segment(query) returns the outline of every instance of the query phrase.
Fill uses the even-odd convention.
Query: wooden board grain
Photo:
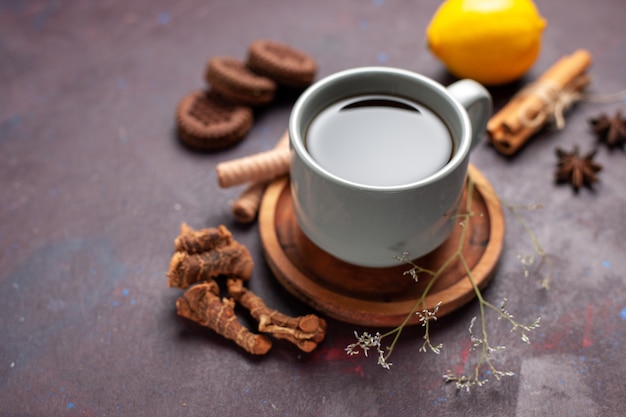
[[[259,223],[262,243],[266,259],[277,280],[291,293],[301,300],[319,311],[339,320],[354,324],[385,327],[398,325],[413,311],[415,304],[427,286],[431,285],[428,294],[418,309],[433,309],[437,303],[442,303],[437,316],[442,316],[460,307],[476,296],[471,281],[481,288],[488,284],[494,272],[502,249],[504,234],[504,220],[500,204],[489,182],[474,166],[470,165],[469,173],[475,185],[471,205],[471,215],[466,223],[467,231],[463,235],[461,226],[455,228],[450,238],[437,249],[414,262],[422,268],[435,271],[448,263],[434,283],[430,284],[431,276],[422,272],[417,283],[406,273],[410,266],[399,261],[398,266],[386,268],[370,268],[353,265],[336,258],[319,248],[308,239],[299,228],[293,211],[288,178],[280,178],[269,185],[264,196],[259,217]],[[468,275],[458,254],[462,254],[471,270]],[[408,324],[415,324],[419,321],[416,315]],[[461,205],[463,214],[466,207],[465,200]]]

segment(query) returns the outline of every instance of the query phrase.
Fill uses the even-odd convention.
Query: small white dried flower
[[[475,316],[470,320],[470,324],[468,328],[469,333],[472,334],[473,332],[473,327],[476,321],[477,317]]]
[[[411,277],[416,283],[419,282],[419,278],[417,274],[416,268],[411,268],[403,273],[403,275],[410,275]]]
[[[534,255],[522,255],[520,254],[517,256],[521,263],[523,267],[524,275],[524,277],[528,277],[530,273],[530,267],[534,264],[535,260],[535,259]]]
[[[367,358],[368,352],[370,348],[380,348],[380,332],[373,335],[366,332],[360,335],[354,330],[354,334],[357,340],[356,342],[348,345],[345,350],[348,355],[357,355],[361,350]]]
[[[392,363],[387,362],[383,350],[379,349],[378,352],[378,360],[377,364],[386,369],[390,369]]]

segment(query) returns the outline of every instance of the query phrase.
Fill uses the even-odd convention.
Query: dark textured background
[[[470,372],[475,355],[469,351],[468,322],[479,311],[476,301],[436,323],[432,338],[446,346],[440,356],[419,353],[421,330],[406,331],[392,357],[390,372],[376,366],[375,358],[347,357],[342,349],[353,340],[354,327],[330,319],[327,340],[314,352],[306,355],[286,343],[276,343],[267,356],[255,359],[213,333],[176,316],[174,304],[181,291],[167,287],[165,274],[181,221],[198,228],[224,224],[252,251],[256,264],[250,287],[272,306],[295,315],[310,311],[279,287],[263,260],[257,226],[241,227],[230,218],[229,203],[242,189],[218,189],[214,166],[221,161],[271,148],[286,126],[292,101],[285,100],[258,114],[248,138],[236,148],[216,154],[193,153],[180,145],[174,134],[174,112],[178,101],[188,92],[203,87],[203,69],[210,56],[227,55],[244,58],[248,43],[262,37],[288,42],[316,57],[320,76],[358,65],[388,65],[414,70],[447,84],[453,80],[425,47],[424,30],[439,1],[388,0],[258,1],[17,1],[1,0],[0,9],[0,416],[204,416],[208,415],[333,416],[463,415],[474,416],[616,416],[625,414],[623,376],[626,347],[626,220],[626,153],[601,147],[596,159],[604,165],[599,185],[575,195],[569,187],[553,185],[556,147],[591,149],[595,143],[586,120],[602,112],[624,111],[624,103],[581,103],[568,115],[564,131],[546,130],[514,158],[503,158],[485,143],[471,157],[504,199],[515,204],[543,203],[545,209],[522,213],[555,264],[551,291],[538,289],[539,274],[525,278],[518,256],[532,254],[532,245],[521,227],[508,214],[505,247],[497,274],[484,295],[495,303],[508,296],[510,311],[523,323],[542,316],[541,328],[531,334],[532,344],[528,347],[492,316],[491,343],[509,346],[494,361],[516,375],[467,394],[442,381],[445,370]],[[523,84],[535,78],[561,56],[583,47],[594,55],[592,93],[606,93],[626,89],[626,8],[621,0],[592,1],[544,0],[537,5],[549,22],[540,58],[522,83],[491,90],[498,108]]]

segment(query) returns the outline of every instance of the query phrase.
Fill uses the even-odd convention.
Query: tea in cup
[[[396,258],[407,252],[411,258],[417,258],[437,248],[451,234],[462,197],[471,148],[479,141],[492,110],[491,97],[484,87],[472,80],[460,80],[446,88],[435,81],[414,72],[389,67],[364,67],[343,71],[329,76],[313,84],[299,97],[291,113],[289,124],[290,143],[293,154],[290,170],[290,184],[295,216],[299,226],[307,237],[321,249],[346,262],[364,267],[386,267],[398,264]]]

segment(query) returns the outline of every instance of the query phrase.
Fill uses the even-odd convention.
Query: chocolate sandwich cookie
[[[275,82],[270,79],[252,72],[244,63],[235,58],[225,57],[214,57],[208,62],[205,74],[205,80],[211,85],[212,89],[227,99],[235,103],[251,106],[255,106],[267,104],[273,100],[276,88]]]
[[[254,72],[269,78],[282,85],[299,88],[308,86],[313,82],[317,68],[315,61],[309,55],[290,46],[279,42],[268,40],[257,40],[249,46],[247,62],[248,67]]]
[[[249,107],[228,103],[211,91],[196,91],[183,98],[178,106],[176,114],[179,138],[184,143],[191,147],[204,150],[218,150],[232,146],[240,142],[247,134],[253,123],[253,110]]]

